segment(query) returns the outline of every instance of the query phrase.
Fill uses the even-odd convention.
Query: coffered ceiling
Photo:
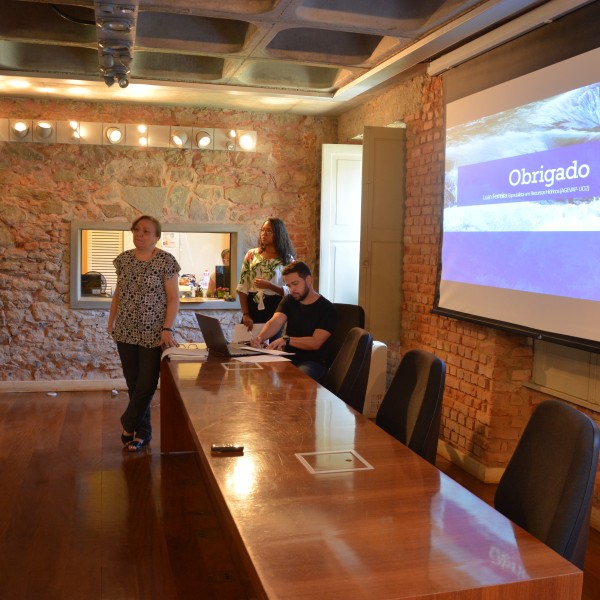
[[[0,95],[22,95],[118,102],[138,102],[231,108],[320,115],[336,115],[365,100],[365,95],[402,77],[437,56],[544,5],[565,5],[565,0],[291,0],[64,0],[60,4],[49,0],[1,0],[0,5]],[[103,57],[97,42],[101,39],[128,38],[127,87],[106,86],[101,69]],[[116,28],[103,33],[97,15],[121,10],[132,15],[132,29],[125,35]],[[574,0],[566,6],[583,3]]]

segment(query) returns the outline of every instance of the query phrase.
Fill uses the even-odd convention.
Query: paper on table
[[[233,342],[236,343],[248,342],[252,340],[262,329],[265,323],[254,323],[252,331],[248,331],[247,327],[243,324],[239,323],[234,325],[233,336]]]
[[[171,360],[180,360],[189,359],[202,360],[208,358],[208,351],[204,348],[199,348],[198,344],[192,343],[187,344],[182,344],[178,347],[171,347],[164,350],[161,356],[161,360],[168,357]]]
[[[237,357],[232,360],[241,362],[250,363],[273,362],[288,361],[291,360],[283,355],[277,354],[258,354],[256,355]]]

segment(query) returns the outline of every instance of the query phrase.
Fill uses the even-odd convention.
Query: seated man
[[[331,358],[328,354],[328,341],[336,326],[336,313],[333,304],[315,291],[312,286],[312,276],[309,268],[304,262],[294,261],[282,269],[282,276],[290,292],[281,301],[274,315],[264,326],[252,343],[256,347],[276,333],[287,323],[286,335],[272,342],[268,347],[273,349],[287,350],[295,354],[291,361],[312,378],[318,381],[325,375],[329,367]]]

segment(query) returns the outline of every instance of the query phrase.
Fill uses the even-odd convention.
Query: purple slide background
[[[442,256],[443,280],[574,298],[600,301],[600,232],[445,232]]]
[[[508,202],[531,201],[558,201],[567,198],[586,198],[600,195],[600,142],[573,145],[547,151],[507,158],[464,166],[458,168],[458,205],[462,206],[495,204]],[[542,170],[555,169],[561,167],[566,169],[572,165],[575,160],[579,168],[586,163],[589,167],[589,177],[556,181],[548,188],[545,183],[525,184],[513,186],[509,183],[509,175],[513,169],[531,172]]]

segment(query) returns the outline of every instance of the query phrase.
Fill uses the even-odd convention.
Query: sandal
[[[126,446],[130,443],[134,441],[134,434],[128,434],[122,433],[121,436],[121,440],[122,444]]]
[[[145,445],[149,444],[150,439],[135,439],[126,445],[126,450],[129,452],[137,452],[141,450]]]

